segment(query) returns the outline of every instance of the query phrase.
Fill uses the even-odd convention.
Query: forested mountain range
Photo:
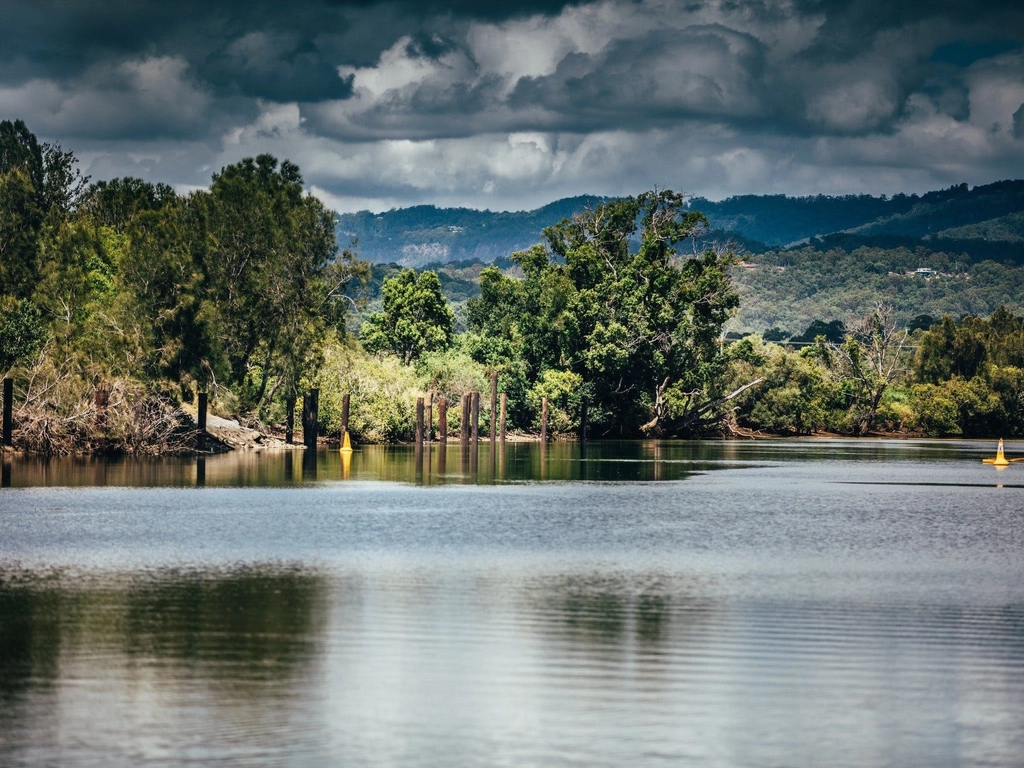
[[[963,184],[921,195],[870,196],[866,195],[789,197],[782,195],[745,195],[714,202],[700,197],[689,200],[690,209],[701,210],[711,222],[713,238],[732,241],[752,254],[807,244],[817,248],[905,247],[966,254],[970,262],[991,259],[1024,263],[1024,179],[972,187]],[[368,211],[339,215],[337,225],[339,242],[346,243],[358,237],[358,255],[375,263],[396,263],[410,266],[476,260],[488,263],[541,241],[541,230],[566,217],[604,202],[607,198],[583,196],[559,200],[529,212],[495,212],[462,208],[444,209],[433,206],[418,206],[375,214]]]
[[[501,212],[463,208],[439,208],[432,205],[423,205],[393,210],[378,214],[368,211],[339,215],[337,223],[338,242],[343,245],[358,237],[358,256],[375,263],[396,263],[408,266],[476,260],[489,263],[540,242],[542,230],[587,208],[592,208],[607,199],[593,196],[579,196],[558,200],[533,211]]]

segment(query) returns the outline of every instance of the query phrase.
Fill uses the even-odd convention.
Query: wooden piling
[[[197,414],[197,448],[201,451],[206,450],[207,421],[208,399],[208,393],[204,392],[198,393]]]
[[[447,428],[447,403],[444,397],[441,397],[438,403],[438,438],[442,444],[446,444],[448,435]]]
[[[198,396],[197,429],[202,433],[205,433],[207,428],[208,394],[209,393],[201,392]]]
[[[347,393],[342,396],[342,410],[340,436],[340,441],[343,446],[344,444],[344,438],[348,430],[350,407],[350,394]]]
[[[96,413],[95,421],[97,430],[102,433],[106,428],[106,419],[110,393],[105,387],[98,387],[94,393],[94,405]]]
[[[470,423],[469,411],[470,411],[469,405],[471,401],[471,395],[468,393],[463,393],[461,400],[461,410],[460,433],[460,438],[462,442],[468,442],[469,437]]]
[[[541,429],[540,437],[542,444],[547,442],[548,411],[549,412],[548,398],[544,397],[542,400]]]
[[[285,432],[285,440],[286,444],[292,444],[294,437],[294,415],[296,400],[295,396],[291,396],[286,399]]]
[[[5,378],[3,382],[3,405],[2,428],[2,444],[6,447],[11,447],[13,443],[13,379],[9,378]]]
[[[489,437],[492,444],[496,438],[496,433],[497,421],[496,417],[497,413],[497,398],[498,376],[497,372],[492,372],[491,379],[490,418],[490,426]]]
[[[500,441],[503,442],[506,440],[506,425],[507,403],[507,393],[501,393],[500,398]]]
[[[422,447],[424,436],[424,397],[418,397],[416,403],[415,443],[418,448]]]
[[[426,423],[426,433],[425,438],[428,443],[432,441],[433,437],[433,392],[429,392],[427,398]]]
[[[479,438],[479,426],[480,404],[480,393],[475,390],[472,394],[471,414],[472,432],[472,440],[476,443]]]
[[[303,432],[304,444],[307,449],[315,450],[317,445],[318,427],[319,423],[318,412],[318,400],[319,390],[314,388],[310,390],[303,399]]]

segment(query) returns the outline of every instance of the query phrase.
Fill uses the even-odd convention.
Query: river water
[[[474,450],[360,447],[347,462],[335,451],[139,461],[8,459],[0,492],[0,766],[200,766],[1018,766],[1024,764],[1024,463],[1001,471],[980,462],[995,451],[992,443],[796,440],[677,443],[512,444],[492,454],[486,441]],[[1007,443],[1007,454],[1024,456],[1024,443]]]

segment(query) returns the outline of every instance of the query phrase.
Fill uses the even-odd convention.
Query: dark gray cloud
[[[637,120],[662,121],[698,116],[712,118],[747,118],[773,110],[767,99],[765,76],[766,47],[755,36],[717,24],[675,28],[660,28],[633,39],[614,41],[598,54],[570,53],[561,60],[552,76],[520,78],[509,100],[511,106],[528,109],[539,105],[560,115],[565,122],[559,128],[571,130],[601,128],[613,124],[636,124]]]
[[[578,192],[619,193],[661,184],[700,193],[892,191],[1024,175],[1024,12],[1018,1],[978,3],[967,0],[602,0],[586,2],[451,2],[324,0],[287,4],[268,2],[0,0],[0,118],[24,118],[37,133],[76,151],[94,177],[130,172],[187,186],[207,183],[212,171],[247,154],[266,150],[297,160],[316,191],[342,207],[429,202],[515,207]]]

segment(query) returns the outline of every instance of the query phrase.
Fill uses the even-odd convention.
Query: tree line
[[[268,155],[245,159],[214,173],[209,188],[183,195],[164,185],[127,178],[92,183],[78,173],[73,153],[38,141],[22,122],[4,121],[0,134],[0,374],[15,378],[21,446],[46,451],[105,449],[139,451],[186,447],[189,423],[183,415],[200,391],[210,392],[213,411],[265,429],[284,421],[285,404],[309,387],[320,387],[322,429],[338,428],[341,393],[353,394],[350,428],[356,440],[393,441],[411,437],[416,397],[431,391],[452,401],[468,390],[484,390],[493,371],[508,397],[510,429],[534,432],[544,397],[551,403],[551,432],[574,433],[585,407],[594,437],[696,437],[730,431],[799,434],[822,430],[860,436],[880,429],[942,435],[1022,434],[1024,422],[1024,325],[1003,307],[987,319],[969,317],[907,324],[884,302],[848,330],[841,321],[811,323],[800,344],[780,329],[732,340],[723,331],[743,299],[732,277],[736,260],[728,250],[696,247],[709,222],[678,194],[664,189],[597,204],[543,231],[544,242],[512,256],[508,268],[488,267],[479,274],[480,295],[465,303],[462,332],[436,271],[401,270],[384,279],[373,307],[358,290],[372,278],[370,266],[336,243],[334,215],[305,191],[299,167]]]
[[[299,167],[266,154],[227,166],[213,176],[209,189],[178,196],[169,186],[128,178],[92,183],[75,170],[74,154],[41,142],[21,122],[2,121],[0,133],[0,372],[14,375],[20,390],[19,416],[28,446],[51,450],[87,447],[92,443],[94,391],[107,389],[120,422],[106,424],[105,436],[121,447],[141,448],[171,436],[180,425],[173,412],[180,402],[191,402],[199,389],[215,392],[224,411],[257,420],[268,416],[274,401],[297,392],[315,372],[330,332],[343,329],[348,304],[343,288],[366,268],[348,250],[337,252],[333,215],[319,200],[304,193]],[[141,425],[162,424],[154,434]]]

